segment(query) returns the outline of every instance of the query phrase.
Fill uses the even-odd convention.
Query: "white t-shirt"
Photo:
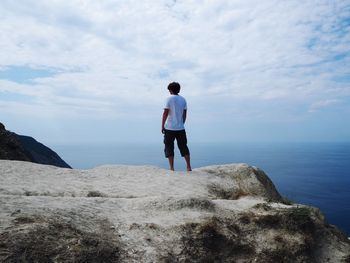
[[[183,130],[185,129],[183,119],[183,114],[184,110],[187,110],[187,105],[186,101],[182,96],[178,95],[171,95],[166,99],[165,108],[165,109],[169,109],[169,112],[168,117],[165,124],[165,129],[170,130]]]

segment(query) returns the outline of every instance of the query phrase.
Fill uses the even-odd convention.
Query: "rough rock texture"
[[[68,164],[59,157],[59,155],[44,145],[36,141],[34,138],[17,134],[6,130],[4,125],[0,122],[0,159],[11,160],[28,161],[41,164],[47,164],[65,168],[71,168]]]
[[[190,173],[182,172],[173,172],[150,166],[103,166],[88,170],[74,170],[17,161],[0,161],[0,262],[322,262],[350,262],[350,245],[348,239],[333,226],[329,225],[317,208],[294,204],[289,204],[283,200],[265,173],[257,168],[243,164],[236,164],[199,168]]]

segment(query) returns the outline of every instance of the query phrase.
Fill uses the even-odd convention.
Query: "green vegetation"
[[[315,228],[315,226],[314,222],[311,217],[311,212],[310,208],[306,207],[301,207],[297,206],[299,207],[295,207],[288,209],[285,213],[284,220],[284,224],[287,229],[291,231],[298,231],[313,232]]]

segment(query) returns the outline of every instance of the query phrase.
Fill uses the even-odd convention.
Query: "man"
[[[180,151],[181,155],[185,159],[187,167],[187,171],[191,171],[190,157],[190,153],[187,144],[187,139],[184,124],[186,120],[187,109],[187,105],[186,100],[181,96],[177,94],[180,92],[180,84],[176,82],[173,82],[168,85],[168,89],[171,95],[167,98],[163,114],[162,121],[162,126],[161,130],[164,135],[165,152],[165,156],[169,161],[170,170],[174,171],[174,140],[176,139],[178,147]]]

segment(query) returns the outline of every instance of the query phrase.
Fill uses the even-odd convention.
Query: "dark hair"
[[[173,94],[177,95],[180,91],[180,87],[181,88],[179,83],[175,82],[173,82],[168,85],[168,90],[170,90]]]

